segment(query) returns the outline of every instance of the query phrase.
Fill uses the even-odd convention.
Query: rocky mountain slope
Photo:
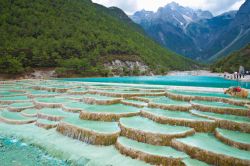
[[[6,73],[13,74],[25,72],[38,67],[59,67],[55,72],[68,76],[76,74],[83,76],[107,76],[111,71],[105,65],[113,62],[117,60],[126,61],[130,64],[142,64],[146,66],[150,72],[157,73],[166,71],[170,69],[179,70],[189,69],[198,65],[193,61],[176,54],[160,46],[147,36],[144,31],[136,24],[121,10],[117,8],[108,8],[93,3],[89,0],[74,0],[70,1],[66,0],[57,1],[43,0],[35,0],[12,1],[2,0],[0,4],[0,74]],[[121,66],[127,70],[138,70],[138,66],[133,66],[132,69],[128,66]]]
[[[215,41],[211,47],[212,52],[208,52],[208,56],[210,53],[210,60],[214,60],[220,57],[222,57],[227,55],[231,52],[240,49],[250,42],[250,0],[246,0],[246,1],[241,7],[237,13],[235,17],[229,25],[228,27],[222,30],[219,36]]]
[[[201,20],[197,22],[190,23],[187,28],[187,35],[192,38],[192,41],[194,41],[194,45],[192,47],[192,52],[189,53],[190,56],[202,61],[210,61],[212,58],[211,54],[212,55],[216,54],[217,53],[219,49],[222,49],[222,45],[219,44],[217,45],[214,43],[218,42],[222,42],[222,38],[221,33],[227,29],[235,18],[235,16],[237,12],[235,11],[231,11],[212,18],[210,19]],[[215,47],[219,46],[218,45],[220,45],[217,50],[217,51],[215,51]]]
[[[249,31],[250,23],[250,0],[247,0],[238,11],[233,11],[225,13],[215,17],[208,11],[196,10],[181,6],[175,3],[171,3],[160,9],[156,12],[142,11],[137,12],[131,17],[136,23],[140,24],[151,37],[164,46],[178,53],[203,62],[213,61],[228,54],[232,51],[237,50],[245,46],[250,40],[250,29]]]

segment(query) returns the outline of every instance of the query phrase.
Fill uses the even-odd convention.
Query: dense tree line
[[[30,68],[41,67],[58,67],[57,72],[63,72],[67,71],[70,73],[75,72],[84,75],[106,75],[107,73],[103,71],[103,64],[105,60],[112,60],[118,57],[133,59],[139,59],[148,65],[153,70],[175,69],[180,70],[189,69],[197,65],[192,61],[175,54],[163,48],[147,37],[142,30],[127,17],[123,12],[116,8],[107,9],[88,0],[34,0],[20,0],[16,1],[10,0],[2,0],[0,3],[0,41],[0,73],[22,73]]]

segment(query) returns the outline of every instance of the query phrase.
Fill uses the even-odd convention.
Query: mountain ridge
[[[230,55],[220,59],[220,60],[212,65],[211,66],[211,70],[215,72],[228,72],[232,73],[239,70],[240,65],[241,66],[245,67],[245,70],[249,71],[250,69],[250,44],[248,44],[248,45],[241,49],[242,50],[236,51],[234,52],[230,54]]]
[[[131,15],[132,20],[142,26],[144,29],[152,38],[165,47],[187,57],[204,62],[212,62],[219,58],[227,55],[231,52],[239,49],[246,45],[250,40],[250,2],[247,0],[238,11],[230,11],[217,16],[206,14],[207,11],[199,11],[203,13],[204,13],[205,17],[193,19],[190,16],[191,10],[196,12],[200,10],[194,10],[187,7],[184,7],[174,3],[169,4],[154,13],[146,11],[140,12],[136,12],[132,17]],[[185,16],[187,11],[189,11],[189,23],[186,18],[182,17],[179,15]],[[142,21],[138,17],[144,13],[148,13],[150,15],[146,17],[141,17]],[[165,9],[165,14],[161,15],[159,11]],[[180,21],[173,20],[173,18],[176,18]],[[238,28],[242,26],[242,30]]]
[[[249,0],[245,0],[247,1],[241,6],[234,19],[231,23],[228,29],[226,29],[223,33],[222,31],[221,37],[222,39],[217,39],[223,41],[222,38],[226,43],[222,49],[217,53],[210,57],[210,60],[214,60],[219,57],[223,57],[229,54],[234,51],[238,50],[242,48],[247,44],[250,42],[250,2]],[[215,41],[215,45],[222,45],[220,41]],[[224,39],[225,37],[228,39]]]
[[[147,11],[144,9],[140,11],[135,12],[135,14],[129,17],[137,23],[140,24],[141,21],[147,21],[146,19],[152,20],[153,19],[158,21],[158,20],[162,21],[173,22],[178,26],[184,26],[193,21],[198,21],[198,20],[211,18],[213,17],[212,13],[208,11],[204,11],[199,9],[195,10],[191,8],[187,7],[180,6],[178,3],[174,2],[168,4],[163,7],[161,7],[155,12],[151,11]]]

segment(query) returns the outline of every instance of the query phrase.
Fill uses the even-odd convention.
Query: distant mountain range
[[[136,12],[134,15],[130,16],[133,21],[141,25],[148,34],[159,43],[168,48],[178,53],[190,58],[205,62],[211,62],[230,53],[235,50],[238,50],[250,42],[250,0],[247,0],[238,11],[231,11],[214,17],[210,11],[196,10],[186,7],[181,6],[177,3],[173,2],[163,7],[159,8],[157,12],[146,11],[144,10]]]

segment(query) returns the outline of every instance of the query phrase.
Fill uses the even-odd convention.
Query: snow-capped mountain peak
[[[182,28],[186,27],[189,23],[201,20],[202,19],[208,19],[213,17],[213,16],[209,11],[197,10],[192,9],[188,7],[184,7],[175,2],[172,2],[163,7],[161,7],[155,12],[143,10],[137,12],[132,16],[130,17],[134,20],[133,21],[139,24],[142,22],[147,23],[145,22],[152,21],[160,21],[169,22],[177,26]]]

